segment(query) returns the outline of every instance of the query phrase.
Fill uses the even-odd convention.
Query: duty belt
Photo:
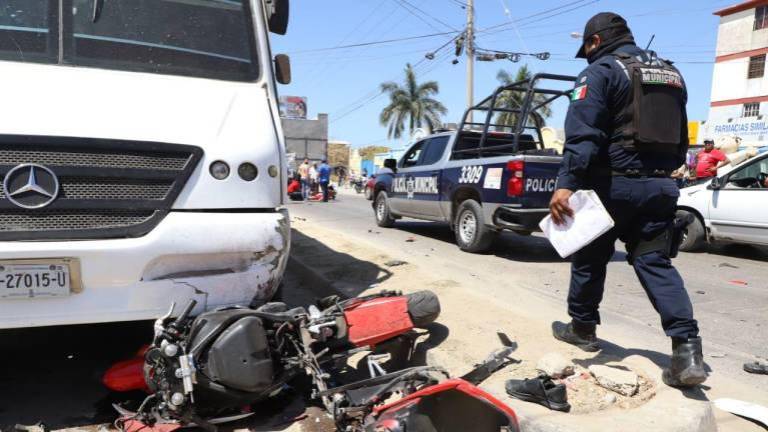
[[[671,170],[663,170],[659,169],[653,170],[628,169],[623,171],[612,170],[611,173],[612,176],[635,177],[641,178],[642,177],[670,177],[672,172]]]

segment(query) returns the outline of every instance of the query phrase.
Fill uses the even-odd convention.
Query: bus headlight
[[[230,173],[230,169],[227,163],[220,161],[214,161],[210,166],[210,173],[215,179],[219,180],[223,180],[227,178]]]
[[[247,181],[251,181],[255,179],[258,175],[258,170],[256,166],[250,163],[246,162],[241,164],[238,168],[238,173],[241,179]]]

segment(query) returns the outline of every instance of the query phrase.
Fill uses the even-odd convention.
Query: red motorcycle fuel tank
[[[360,302],[347,307],[344,313],[348,328],[348,338],[351,343],[359,347],[372,346],[407,332],[414,327],[408,312],[408,299],[402,295],[394,297],[384,297]]]

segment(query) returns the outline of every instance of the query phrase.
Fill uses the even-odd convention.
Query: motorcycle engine
[[[263,320],[252,315],[249,309],[231,309],[202,313],[176,338],[167,337],[158,345],[146,353],[145,378],[150,388],[155,391],[160,399],[158,407],[162,417],[188,419],[192,413],[196,416],[211,414],[231,408],[241,407],[264,397],[274,390],[276,369]],[[185,379],[188,383],[185,389]]]
[[[266,332],[261,319],[253,316],[237,317],[237,310],[231,311],[211,312],[200,316],[193,324],[192,331],[193,337],[189,339],[192,347],[210,337],[212,333],[217,333],[209,347],[202,352],[197,364],[198,372],[211,381],[235,390],[252,393],[266,391],[273,382],[274,369]],[[231,320],[235,317],[234,322],[222,330],[222,324]]]

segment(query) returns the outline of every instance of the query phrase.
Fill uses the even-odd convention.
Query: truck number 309
[[[483,172],[483,166],[465,166],[461,168],[461,174],[458,180],[458,183],[475,183],[479,182],[482,176]]]

